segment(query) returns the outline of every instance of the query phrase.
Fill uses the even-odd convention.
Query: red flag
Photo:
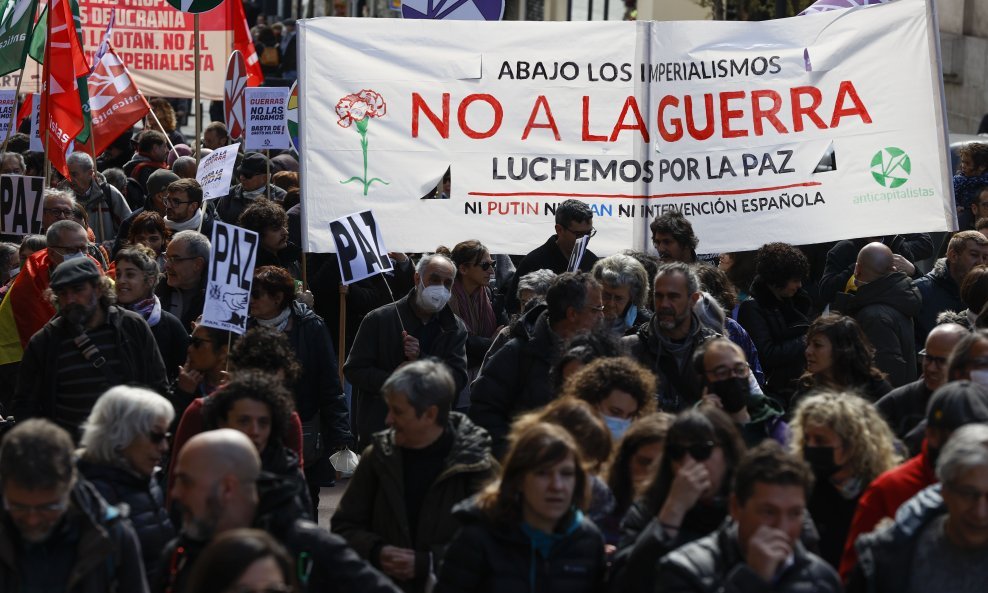
[[[89,102],[92,128],[94,136],[95,156],[100,154],[118,137],[151,111],[150,106],[112,47],[108,46],[104,54],[96,65],[89,79]],[[90,147],[88,143],[75,148],[89,152]]]
[[[75,137],[84,129],[83,108],[78,86],[78,78],[88,75],[89,67],[75,28],[70,0],[50,0],[49,8],[47,57],[44,64],[40,119],[48,135],[47,157],[62,174],[67,176],[66,155]]]
[[[259,57],[255,49],[242,2],[238,1],[227,2],[230,11],[229,15],[231,26],[234,32],[233,50],[239,50],[244,56],[248,78],[247,85],[251,87],[259,86],[264,82],[264,78],[259,61]]]
[[[16,120],[16,128],[20,128],[24,120],[31,117],[33,106],[33,94],[28,93],[25,97],[17,113]]]

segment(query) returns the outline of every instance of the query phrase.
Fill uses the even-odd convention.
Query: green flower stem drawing
[[[366,118],[356,122],[356,128],[361,137],[361,145],[363,156],[363,177],[354,176],[347,180],[339,182],[342,184],[347,184],[356,181],[360,181],[363,185],[363,195],[367,196],[370,186],[376,181],[388,185],[388,182],[376,177],[368,179],[368,147],[367,130],[370,119]]]

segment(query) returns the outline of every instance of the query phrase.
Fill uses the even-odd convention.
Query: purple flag
[[[879,4],[884,4],[891,0],[818,0],[802,11],[799,16],[818,13]]]

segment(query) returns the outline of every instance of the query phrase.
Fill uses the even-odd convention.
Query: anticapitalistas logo
[[[911,172],[911,162],[909,156],[901,149],[894,147],[887,147],[874,154],[871,163],[871,172],[877,183],[886,188],[893,189],[901,186],[906,183]]]

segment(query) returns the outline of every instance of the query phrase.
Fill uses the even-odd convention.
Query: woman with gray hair
[[[164,505],[164,498],[156,475],[169,448],[168,428],[174,416],[172,405],[167,399],[150,390],[127,386],[117,386],[104,393],[97,401],[82,428],[83,432],[78,467],[81,474],[98,489],[105,500],[112,505],[126,504],[129,508],[129,517],[140,540],[145,569],[149,582],[154,582],[159,563],[158,554],[176,534]]]
[[[653,315],[647,308],[647,298],[649,282],[647,270],[636,259],[627,255],[617,254],[597,261],[590,274],[601,284],[601,292],[604,308],[605,326],[618,336],[633,335],[640,326],[648,322]]]

